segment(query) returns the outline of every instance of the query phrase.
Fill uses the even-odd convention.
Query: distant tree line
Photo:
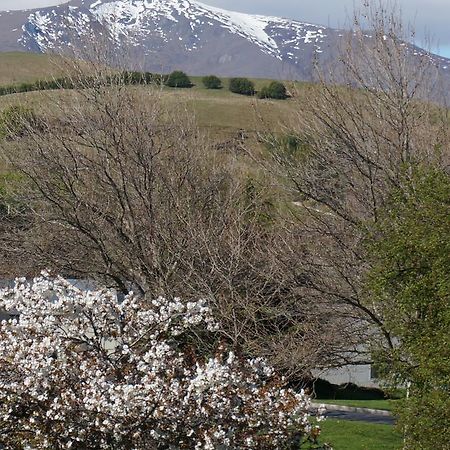
[[[58,78],[51,80],[39,80],[35,82],[26,82],[19,84],[14,85],[0,86],[0,95],[2,96],[12,94],[19,93],[42,90],[63,89],[73,89],[74,87],[70,80],[66,78]]]
[[[130,71],[123,71],[116,74],[105,76],[101,83],[104,85],[146,85],[150,84],[184,88],[193,86],[193,84],[185,73],[180,71],[175,71],[170,74],[161,74],[148,72]],[[0,96],[35,91],[66,89],[75,89],[89,87],[93,87],[99,82],[98,77],[94,77],[84,76],[82,81],[67,76],[65,77],[54,78],[50,80],[40,80],[33,82],[26,82],[14,85],[0,86]]]
[[[64,77],[54,78],[50,80],[40,80],[33,82],[26,82],[14,85],[0,86],[0,96],[35,91],[66,89],[76,89],[82,87],[90,86],[94,87],[98,81],[98,77],[93,77],[85,76],[80,86],[80,80],[76,80],[68,76]],[[103,81],[104,84],[119,85],[119,84],[132,85],[159,84],[165,84],[171,75],[157,74],[149,72],[128,71],[124,71],[113,75],[107,75]]]
[[[163,85],[175,88],[189,88],[195,86],[185,72],[176,70],[169,74],[160,74],[148,72],[130,71],[125,71],[110,75],[105,76],[102,84],[121,85],[146,85],[150,84],[159,85]],[[0,96],[27,92],[38,91],[66,89],[75,89],[87,87],[94,87],[98,81],[98,77],[93,77],[85,76],[80,86],[80,81],[67,76],[45,80],[39,80],[32,82],[26,82],[4,86],[0,86]],[[229,90],[234,93],[250,96],[258,95],[259,99],[284,99],[288,98],[287,90],[284,84],[278,81],[273,81],[268,85],[264,86],[261,91],[257,92],[254,82],[246,78],[242,78],[238,77],[229,79]],[[223,87],[222,80],[215,75],[209,75],[202,78],[202,83],[206,89],[220,89]]]

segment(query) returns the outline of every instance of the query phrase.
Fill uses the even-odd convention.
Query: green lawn
[[[340,405],[352,407],[368,408],[375,409],[383,410],[392,411],[395,404],[396,400],[349,400],[327,399],[316,399],[314,403],[319,403]]]
[[[320,438],[321,443],[329,443],[333,448],[333,450],[398,450],[402,448],[402,439],[401,435],[394,431],[394,427],[389,425],[377,424],[371,424],[366,422],[348,421],[328,419],[321,423],[322,432]]]

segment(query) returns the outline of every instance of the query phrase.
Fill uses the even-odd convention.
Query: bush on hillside
[[[4,138],[13,139],[24,135],[27,131],[28,126],[36,123],[36,117],[33,111],[29,108],[19,105],[13,105],[0,112],[0,139]]]
[[[259,99],[285,99],[288,97],[287,90],[284,84],[278,81],[272,81],[268,86],[264,86],[258,94]]]
[[[285,133],[273,132],[266,132],[264,135],[264,140],[265,146],[271,155],[279,161],[283,161],[283,164],[303,164],[311,154],[312,151],[309,137],[298,133],[289,132]]]
[[[19,212],[23,211],[24,205],[14,194],[17,190],[21,188],[24,179],[23,175],[13,171],[9,171],[0,175],[0,217],[13,221]]]
[[[222,87],[222,83],[221,79],[214,75],[211,75],[203,77],[202,81],[204,85],[207,89],[221,89]]]
[[[193,86],[193,85],[190,79],[187,75],[187,74],[182,71],[173,71],[168,77],[166,82],[166,86],[178,88],[189,88]]]
[[[0,290],[0,309],[14,312],[16,319],[0,322],[0,339],[2,343],[0,381],[0,424],[6,432],[0,438],[1,443],[8,448],[32,448],[115,449],[119,450],[161,448],[198,449],[236,448],[257,449],[299,448],[299,441],[317,435],[319,430],[309,424],[309,400],[305,395],[283,387],[284,383],[261,358],[249,360],[230,351],[224,343],[219,343],[218,327],[205,301],[182,302],[179,298],[152,300],[129,293],[120,303],[112,291],[82,291],[61,278],[53,279],[44,274],[30,283],[24,279],[18,279],[14,288]]]
[[[229,84],[229,89],[231,92],[243,95],[252,96],[255,94],[255,87],[253,82],[246,78],[231,78]]]

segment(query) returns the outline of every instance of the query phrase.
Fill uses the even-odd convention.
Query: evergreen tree
[[[207,89],[221,89],[222,87],[222,81],[217,76],[213,75],[211,75],[203,77],[202,81],[204,85]]]
[[[272,81],[268,86],[264,86],[258,94],[259,99],[286,99],[288,96],[286,88],[284,84],[278,81]]]
[[[168,77],[166,82],[166,86],[178,88],[189,88],[193,86],[193,85],[189,77],[182,71],[173,71]]]
[[[231,78],[229,84],[229,89],[231,92],[243,95],[252,96],[255,94],[255,87],[253,82],[246,78]]]

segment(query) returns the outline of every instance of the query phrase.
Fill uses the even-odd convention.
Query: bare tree
[[[301,112],[292,131],[298,143],[294,149],[274,145],[270,161],[264,161],[272,180],[281,181],[289,199],[287,205],[276,196],[287,196],[266,183],[245,158],[223,151],[195,126],[195,119],[182,104],[173,105],[156,86],[127,87],[122,75],[97,59],[71,67],[68,73],[77,89],[45,94],[36,118],[24,121],[24,131],[19,138],[3,141],[0,145],[11,169],[21,174],[21,181],[14,197],[17,214],[2,220],[1,257],[18,274],[50,267],[66,276],[94,277],[125,291],[132,289],[151,299],[160,294],[190,298],[206,297],[215,305],[225,336],[251,354],[267,356],[273,364],[293,374],[370,360],[366,347],[360,346],[372,336],[382,337],[386,345],[393,345],[381,311],[367,300],[364,290],[364,276],[368,266],[365,248],[366,223],[375,221],[391,187],[401,183],[402,174],[417,162],[440,163],[437,153],[446,155],[446,128],[440,118],[443,109],[423,101],[433,71],[427,54],[415,55],[400,37],[403,30],[393,17],[382,11],[370,15],[374,37],[367,38],[362,26],[357,27],[342,57],[339,81],[345,78],[347,86],[332,84],[328,75],[302,99]]]
[[[215,308],[225,337],[250,354],[268,357],[271,362],[288,373],[308,373],[311,369],[335,364],[344,333],[337,334],[338,324],[324,316],[328,311],[318,309],[311,298],[298,296],[306,280],[298,278],[296,247],[292,240],[293,226],[274,211],[279,207],[272,189],[236,152],[225,152],[195,126],[195,119],[181,102],[173,106],[156,86],[127,87],[122,74],[94,62],[79,64],[73,66],[67,75],[75,89],[69,91],[45,92],[33,120],[23,115],[20,135],[0,142],[3,156],[20,180],[11,196],[13,207],[2,219],[1,254],[5,275],[25,275],[47,268],[66,276],[94,278],[125,292],[132,290],[152,299],[159,295],[180,296],[187,300],[206,297]]]
[[[438,95],[439,82],[438,71],[428,54],[408,43],[412,35],[402,24],[398,11],[386,9],[380,3],[375,7],[365,4],[364,14],[355,14],[354,29],[343,47],[340,59],[328,73],[319,67],[317,84],[298,94],[298,114],[291,128],[286,128],[286,133],[295,137],[294,149],[280,140],[270,143],[270,158],[263,163],[268,171],[276,174],[290,194],[293,202],[292,219],[297,225],[298,240],[309,242],[306,246],[297,246],[297,258],[301,263],[299,269],[305,280],[302,296],[316,299],[317,307],[340,319],[344,330],[355,329],[351,335],[360,338],[360,347],[351,341],[348,356],[354,362],[370,361],[370,343],[373,338],[387,346],[393,346],[393,339],[379,307],[367,300],[364,290],[365,275],[369,265],[366,249],[367,225],[377,221],[379,213],[393,187],[399,187],[415,165],[426,164],[444,165],[448,159],[448,135],[449,123],[446,109],[432,102]]]

